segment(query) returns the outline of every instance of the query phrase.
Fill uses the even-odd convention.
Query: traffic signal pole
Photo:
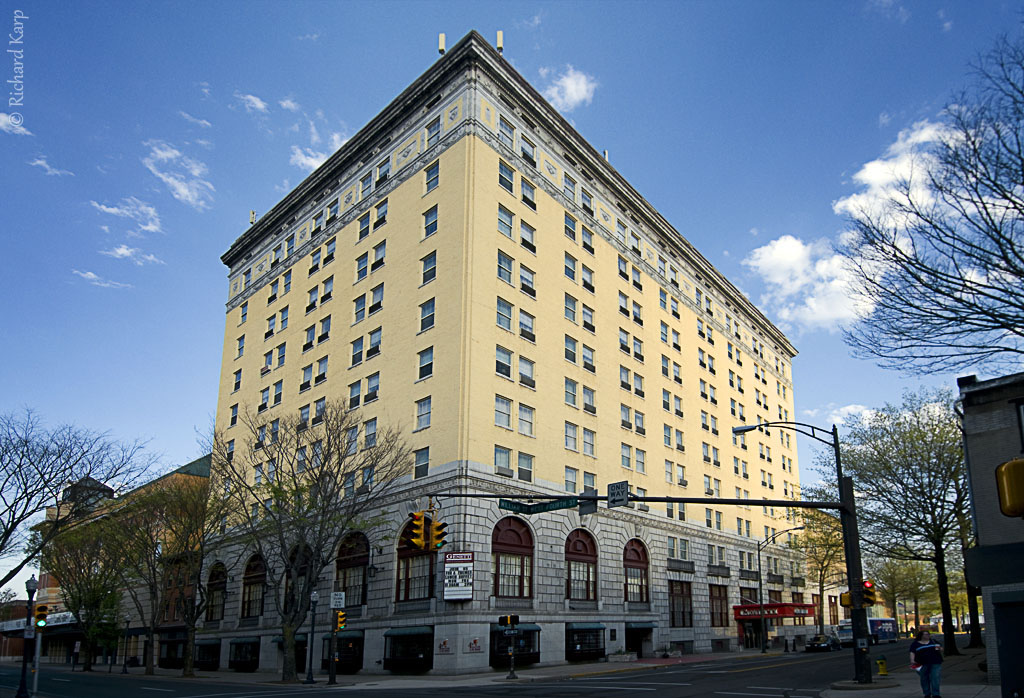
[[[33,684],[31,694],[33,696],[38,696],[38,684],[40,671],[41,667],[40,663],[41,645],[41,641],[42,633],[40,632],[41,628],[37,628],[35,643],[35,657],[33,673]]]

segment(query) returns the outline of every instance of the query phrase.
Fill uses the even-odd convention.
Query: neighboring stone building
[[[520,660],[546,663],[600,657],[618,650],[700,652],[738,649],[741,637],[733,609],[757,582],[756,543],[766,535],[797,525],[795,514],[757,501],[800,497],[795,435],[775,429],[732,438],[732,425],[793,418],[792,344],[475,32],[466,36],[310,176],[239,237],[221,259],[229,267],[227,313],[216,427],[230,449],[248,447],[238,415],[259,413],[272,431],[282,417],[315,417],[325,398],[344,399],[363,415],[363,435],[376,433],[378,423],[401,425],[415,454],[408,478],[388,504],[399,513],[389,526],[354,537],[335,555],[334,578],[321,580],[321,599],[331,588],[346,589],[350,618],[341,642],[348,670],[380,671],[398,668],[456,672],[506,664],[506,639],[495,624],[501,613],[521,616]],[[635,495],[750,498],[745,507],[646,504],[582,515],[571,509],[520,517],[498,508],[497,500],[445,498],[437,514],[451,525],[447,553],[474,553],[472,598],[444,600],[443,555],[406,549],[400,542],[406,511],[425,508],[428,494],[454,490],[517,495],[598,492],[627,479]],[[217,594],[198,650],[205,665],[274,671],[281,665],[278,625],[263,602],[267,565],[235,552],[211,562],[209,586]],[[799,562],[782,537],[765,551],[766,591],[774,604],[809,604]],[[814,633],[809,622],[785,628],[791,636]],[[329,628],[323,603],[315,623],[318,635]],[[297,650],[301,667],[306,649],[304,634]],[[316,664],[326,655],[317,637]]]
[[[1003,696],[1024,695],[1024,636],[1020,633],[1024,623],[1024,519],[1004,516],[1000,510],[995,471],[1003,463],[1024,457],[1024,372],[979,382],[974,375],[958,378],[963,415],[963,427],[974,523],[977,545],[967,553],[967,573],[970,583],[982,588],[985,613],[985,641],[990,682],[1001,682]]]

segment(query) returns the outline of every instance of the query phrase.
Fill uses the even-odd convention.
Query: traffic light
[[[346,626],[346,612],[342,610],[338,610],[336,613],[336,631],[344,629]]]
[[[430,524],[430,540],[432,549],[437,550],[443,547],[446,543],[446,539],[448,523],[439,521],[435,521]]]
[[[519,615],[505,615],[503,616],[499,616],[498,622],[499,626],[514,626],[519,624]]]
[[[840,596],[840,604],[842,607],[849,608],[853,606],[850,592],[842,592]]]
[[[36,606],[35,613],[35,626],[40,628],[47,625],[48,605],[40,604]]]
[[[426,527],[426,521],[425,512],[419,511],[410,514],[412,520],[410,526],[410,534],[408,540],[412,547],[423,550],[427,549],[427,537],[430,531]]]
[[[869,606],[877,604],[877,590],[873,581],[867,580],[863,580],[863,606]]]
[[[1001,514],[1005,516],[1019,518],[1024,516],[1024,459],[1015,459],[998,466],[995,471],[998,497]]]

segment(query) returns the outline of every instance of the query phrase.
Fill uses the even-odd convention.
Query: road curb
[[[872,683],[864,684],[858,683],[854,681],[841,681],[830,684],[830,689],[841,691],[856,691],[879,690],[899,687],[901,683],[894,680],[873,678]]]

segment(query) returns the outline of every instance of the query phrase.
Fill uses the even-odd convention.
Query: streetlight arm
[[[756,430],[775,427],[781,428],[785,428],[809,437],[832,447],[834,443],[832,430],[825,430],[810,424],[790,421],[773,421],[771,422],[761,422],[757,424],[734,427],[731,431],[737,435]],[[827,435],[827,437],[821,435]]]

